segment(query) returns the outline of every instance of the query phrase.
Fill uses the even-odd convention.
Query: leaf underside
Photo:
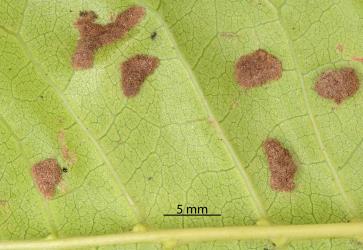
[[[0,240],[11,241],[103,235],[130,231],[138,224],[150,229],[195,228],[253,225],[263,223],[272,225],[343,223],[360,220],[363,216],[363,173],[362,169],[363,137],[363,95],[361,90],[340,105],[318,96],[313,88],[316,78],[325,70],[352,66],[363,82],[363,64],[356,59],[363,56],[363,4],[358,0],[336,0],[314,1],[283,0],[148,1],[142,2],[105,0],[87,1],[0,0]],[[106,23],[121,11],[134,4],[147,8],[144,20],[123,39],[97,51],[93,68],[75,72],[71,66],[71,59],[79,35],[73,24],[82,10],[94,10],[100,23]],[[244,90],[236,84],[233,74],[235,62],[240,56],[260,48],[265,49],[281,60],[283,67],[282,78],[258,88]],[[276,138],[289,148],[298,166],[295,191],[289,193],[278,193],[270,189],[267,162],[260,145],[268,137]],[[137,97],[126,99],[120,87],[120,63],[136,54],[147,54],[160,58],[160,67],[147,79]],[[33,184],[30,166],[46,158],[54,158],[68,170],[53,199],[45,200]],[[279,244],[279,239],[176,244],[176,249],[270,249]],[[362,249],[362,245],[354,238],[291,241],[286,239],[280,244],[292,249]],[[175,213],[178,204],[208,207],[208,213],[222,213],[222,217],[162,217],[166,213]],[[121,249],[161,249],[160,241],[153,244],[132,244]],[[66,161],[62,155],[63,144],[58,138],[62,132],[67,148],[75,157],[75,162]],[[120,246],[95,246],[89,249],[120,249]],[[154,31],[157,37],[149,38]]]

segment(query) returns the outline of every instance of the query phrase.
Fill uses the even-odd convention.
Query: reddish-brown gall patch
[[[139,23],[145,14],[144,8],[136,6],[134,6],[121,13],[116,17],[114,22],[103,25],[95,23],[97,16],[94,11],[81,11],[78,19],[74,25],[79,31],[80,35],[75,52],[72,58],[72,64],[74,69],[86,69],[92,67],[95,53],[97,49],[105,45],[110,44],[121,38],[132,28]]]
[[[143,83],[148,76],[152,74],[159,65],[159,59],[156,57],[145,55],[137,55],[131,58],[130,58],[121,64],[122,84],[122,89],[125,96],[129,97],[136,96],[140,90]]]
[[[46,159],[32,166],[32,175],[33,179],[39,190],[44,196],[45,198],[49,199],[53,197],[56,189],[56,187],[60,182],[62,179],[62,171],[56,159]]]
[[[242,87],[251,88],[263,85],[270,81],[280,79],[282,75],[282,65],[279,59],[264,50],[260,49],[254,52],[240,57],[235,65],[235,76],[236,80],[240,85]]]
[[[346,99],[354,95],[358,90],[360,85],[359,80],[356,73],[354,69],[350,68],[343,68],[336,70],[330,70],[325,72],[321,74],[316,82],[315,86],[315,90],[321,97],[334,100],[338,104],[339,104]]]
[[[278,140],[269,138],[265,141],[263,145],[264,151],[268,161],[270,172],[270,185],[273,190],[283,192],[290,192],[295,188],[294,180],[294,176],[297,168],[288,150],[282,146]]]

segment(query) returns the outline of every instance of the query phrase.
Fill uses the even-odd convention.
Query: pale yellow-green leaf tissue
[[[138,2],[113,0],[0,0],[0,249],[54,249],[69,243],[67,249],[178,249],[363,249],[363,230],[353,226],[363,220],[363,89],[339,105],[318,96],[313,88],[318,74],[330,68],[353,67],[363,82],[363,63],[351,58],[363,57],[363,3],[359,0],[213,0],[148,0]],[[97,51],[93,68],[74,72],[70,61],[80,34],[73,24],[82,10],[96,11],[99,23],[108,23],[112,17],[134,4],[146,8],[145,18],[122,39]],[[234,80],[234,64],[238,58],[260,48],[265,49],[280,59],[283,66],[282,78],[258,88],[244,90]],[[260,145],[268,137],[276,138],[289,148],[298,166],[294,192],[275,192],[270,188],[267,160]],[[138,96],[127,99],[120,88],[120,63],[136,54],[148,54],[160,58],[160,67],[145,81]],[[46,158],[54,158],[68,170],[53,199],[45,200],[34,184],[31,175],[32,165]],[[222,213],[221,217],[162,217],[166,213],[175,213],[178,204],[208,207],[208,213]],[[279,233],[293,225],[306,225],[317,229],[318,238],[314,238],[314,232],[300,227],[288,235],[271,234],[269,230],[276,227]],[[68,150],[76,156],[76,162],[70,166],[62,156],[62,146],[58,139],[63,132]],[[227,230],[233,226],[251,226],[251,230],[262,237],[237,236],[239,232]],[[207,236],[210,228],[219,228],[227,234],[222,240]],[[110,245],[100,237],[114,235],[113,241],[125,234],[129,238]],[[322,225],[338,223],[334,238]],[[192,228],[201,228],[195,235],[188,233]],[[81,237],[80,243],[69,241],[73,237]],[[203,242],[194,241],[199,235],[204,238]],[[158,33],[154,40],[149,37],[154,32]]]

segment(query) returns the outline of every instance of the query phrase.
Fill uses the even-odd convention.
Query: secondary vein
[[[105,163],[111,173],[114,180],[116,184],[119,188],[121,192],[126,199],[128,203],[135,215],[137,220],[141,222],[141,215],[139,210],[135,203],[127,191],[114,167],[113,166],[102,148],[99,144],[95,137],[91,134],[87,128],[75,113],[62,93],[57,87],[57,86],[49,76],[45,72],[40,64],[33,56],[30,50],[20,35],[13,32],[9,32],[6,28],[0,27],[10,35],[14,36],[23,49],[26,55],[42,78],[45,80],[58,96],[63,103],[65,108],[72,117],[80,127],[81,129],[94,145],[96,149],[99,153],[102,159]]]
[[[296,72],[298,76],[303,94],[304,101],[311,123],[313,127],[314,133],[321,151],[323,155],[339,191],[340,192],[347,207],[348,211],[353,217],[357,217],[358,213],[356,208],[352,201],[348,196],[345,191],[337,173],[336,169],[333,164],[328,154],[325,146],[322,140],[315,118],[310,105],[306,90],[302,72],[301,71],[295,57],[293,56],[295,53],[292,44],[292,42],[280,20],[281,20],[280,13],[278,9],[268,0],[265,1],[270,5],[272,9],[274,9],[279,17],[279,23],[281,28],[284,33],[288,43],[288,48],[290,52],[291,57],[292,57]]]
[[[257,193],[255,190],[253,185],[239,158],[230,142],[228,140],[223,130],[220,126],[211,109],[208,102],[204,96],[203,92],[190,66],[179,49],[178,45],[172,33],[162,17],[155,11],[147,6],[143,1],[140,1],[142,6],[146,7],[149,11],[153,13],[165,29],[171,42],[174,46],[177,55],[186,70],[188,74],[193,87],[196,93],[208,116],[212,120],[216,122],[214,127],[219,137],[223,142],[226,150],[234,163],[243,180],[250,195],[253,203],[256,209],[257,216],[261,219],[267,219],[267,214]]]

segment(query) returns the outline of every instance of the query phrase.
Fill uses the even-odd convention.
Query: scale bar
[[[162,216],[222,216],[222,214],[165,214]]]

